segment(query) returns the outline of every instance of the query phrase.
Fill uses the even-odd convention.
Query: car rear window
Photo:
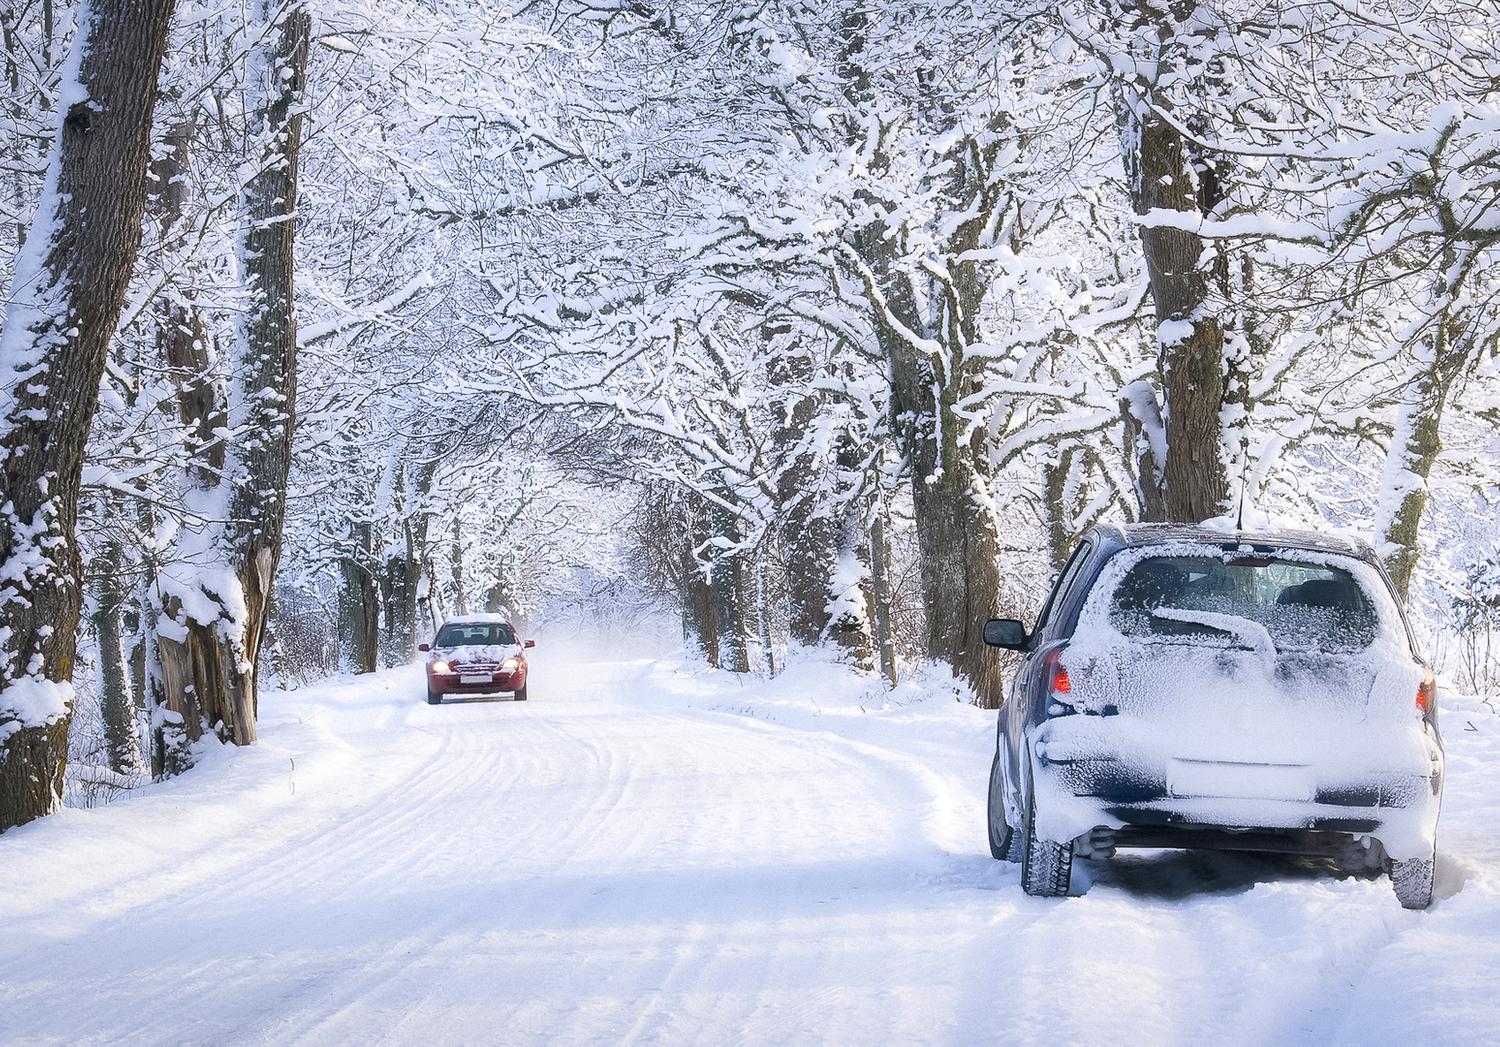
[[[515,635],[511,626],[504,623],[474,623],[450,624],[442,626],[436,639],[436,646],[443,647],[498,645],[509,645],[515,643]]]
[[[1206,555],[1146,556],[1124,573],[1109,600],[1109,623],[1122,635],[1143,639],[1180,637],[1192,642],[1239,644],[1263,628],[1277,650],[1348,652],[1363,650],[1374,641],[1379,625],[1377,611],[1351,572],[1334,564],[1288,559],[1272,555]]]

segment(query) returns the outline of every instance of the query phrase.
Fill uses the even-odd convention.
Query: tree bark
[[[863,253],[873,273],[882,279],[886,308],[877,319],[877,334],[890,364],[892,392],[889,410],[912,486],[927,633],[927,656],[946,661],[973,686],[979,705],[996,709],[1004,696],[1000,664],[983,642],[983,624],[992,616],[1000,586],[999,531],[985,476],[980,472],[981,448],[961,441],[954,408],[966,388],[961,346],[947,345],[942,375],[932,357],[918,350],[890,321],[900,322],[908,331],[932,333],[922,321],[909,281],[902,275],[891,276],[890,255],[895,245],[872,235],[864,238]],[[964,310],[970,324],[974,311]]]
[[[60,96],[69,102],[61,118],[36,219],[17,260],[0,346],[7,373],[0,375],[0,438],[7,512],[0,515],[0,636],[6,637],[0,655],[0,832],[51,812],[61,802],[81,591],[79,558],[74,533],[85,442],[98,399],[100,380],[141,240],[150,129],[174,0],[95,0],[84,12],[73,43],[76,83],[65,82]]]
[[[380,600],[372,565],[371,537],[372,525],[367,521],[361,521],[353,527],[353,549],[339,560],[340,584],[338,595],[342,671],[357,674],[374,672],[378,666],[379,622]]]
[[[868,530],[861,520],[854,516],[847,521],[837,547],[830,555],[830,559],[837,567],[825,588],[827,594],[825,606],[827,622],[825,635],[839,647],[852,664],[863,670],[870,671],[876,667],[876,655],[872,638],[872,621],[869,613],[871,601],[871,553]]]
[[[450,562],[451,583],[454,591],[454,614],[463,615],[468,613],[467,597],[464,578],[463,559],[464,554],[461,525],[458,513],[455,511],[451,527]]]
[[[898,681],[898,676],[892,620],[891,548],[886,535],[887,515],[883,501],[877,498],[869,525],[870,583],[868,590],[869,610],[867,615],[872,625],[872,639],[877,655],[881,674],[892,688]]]
[[[789,636],[798,642],[810,646],[822,642],[828,628],[829,580],[836,553],[837,528],[834,521],[824,514],[816,494],[816,462],[806,453],[787,463],[777,478],[778,500],[785,519],[781,528],[781,547],[785,568]],[[779,424],[775,444],[782,449],[792,447],[807,432],[819,410],[819,396],[811,390],[812,368],[806,356],[799,352],[776,354],[770,367],[772,383],[794,399]]]
[[[1073,540],[1067,520],[1067,508],[1065,496],[1069,464],[1069,452],[1060,452],[1058,461],[1045,461],[1042,466],[1044,503],[1047,516],[1049,558],[1054,572],[1060,572],[1067,560]]]
[[[130,596],[118,573],[124,558],[124,551],[118,542],[110,541],[99,559],[101,571],[94,580],[90,618],[97,648],[101,709],[109,766],[118,773],[138,771],[142,765],[136,717],[136,708],[126,647],[125,611]]]
[[[1205,266],[1207,243],[1196,233],[1155,223],[1142,225],[1140,234],[1159,330],[1157,368],[1162,390],[1166,451],[1162,472],[1163,513],[1172,522],[1200,522],[1225,511],[1228,485],[1221,411],[1225,397],[1225,338],[1221,320],[1210,298],[1213,274]],[[1137,215],[1176,211],[1190,221],[1212,211],[1225,197],[1216,167],[1195,153],[1175,123],[1162,114],[1165,104],[1151,85],[1143,88],[1133,83],[1119,88],[1117,103],[1122,157],[1132,201]],[[1163,52],[1179,28],[1170,15],[1160,15]]]
[[[220,488],[228,511],[214,543],[224,576],[195,581],[221,610],[210,622],[179,613],[170,637],[166,621],[161,622],[159,656],[166,704],[165,731],[181,728],[190,742],[205,726],[237,746],[255,741],[257,665],[270,609],[282,535],[292,431],[295,423],[296,341],[293,288],[295,211],[302,116],[299,101],[304,90],[310,26],[306,11],[300,5],[282,12],[264,47],[251,55],[249,135],[263,146],[256,173],[242,190],[239,253],[249,303],[237,336],[229,414],[236,422],[234,444],[226,451]],[[268,24],[278,11],[268,0],[258,0],[257,17]],[[169,761],[169,770],[181,770],[183,761]]]
[[[435,471],[435,463],[423,462],[407,468],[403,481],[404,485],[402,527],[404,554],[387,558],[382,586],[385,617],[384,630],[384,656],[387,665],[405,665],[415,656],[418,632],[425,634],[431,625],[430,614],[425,607],[424,584],[428,559],[428,536],[430,517],[426,503]]]
[[[742,549],[717,556],[712,567],[711,582],[714,601],[714,617],[717,627],[717,667],[744,674],[752,671],[751,638],[754,603],[751,593],[751,564]],[[714,535],[737,545],[743,544],[742,523],[734,514],[715,505],[710,511]]]
[[[1441,423],[1448,396],[1465,363],[1466,353],[1454,349],[1454,322],[1446,312],[1437,319],[1426,350],[1420,355],[1404,390],[1380,488],[1375,527],[1382,557],[1399,596],[1407,599],[1420,555],[1421,524],[1429,498],[1428,480],[1442,450]]]
[[[715,616],[714,590],[695,552],[709,537],[704,510],[690,498],[685,511],[685,524],[680,555],[680,571],[682,579],[681,610],[685,645],[700,655],[711,665],[719,665],[718,625]]]

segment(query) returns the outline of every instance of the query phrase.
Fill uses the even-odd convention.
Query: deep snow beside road
[[[1442,711],[1451,769],[1441,837],[1440,900],[1425,914],[1400,910],[1385,879],[1339,876],[1323,865],[1276,858],[1167,854],[1076,866],[1075,890],[1092,879],[1087,895],[1058,902],[1024,897],[1013,868],[988,858],[982,809],[994,719],[936,686],[889,693],[831,664],[804,662],[769,684],[652,661],[594,662],[544,647],[535,653],[530,702],[423,703],[416,669],[267,697],[258,748],[215,754],[193,774],[96,811],[71,811],[0,837],[0,1038],[6,1041],[253,1042],[1191,1042],[1473,1042],[1500,1038],[1500,726],[1486,707],[1459,699]]]

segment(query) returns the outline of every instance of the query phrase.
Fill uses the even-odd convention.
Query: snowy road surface
[[[1077,866],[1074,891],[1092,879],[1086,896],[1053,902],[1023,896],[1014,869],[987,857],[981,809],[994,715],[908,687],[886,702],[865,682],[825,664],[797,667],[770,686],[645,662],[587,662],[538,649],[529,702],[422,703],[416,669],[266,698],[258,748],[214,755],[191,775],[94,811],[71,811],[0,837],[0,1042],[257,1043],[1011,1043],[1473,1043],[1500,1041],[1500,721],[1485,706],[1457,699],[1445,711],[1451,774],[1441,837],[1440,901],[1426,914],[1400,910],[1386,880],[1348,877],[1296,859],[1166,854]]]

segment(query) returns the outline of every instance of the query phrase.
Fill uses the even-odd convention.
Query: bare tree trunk
[[[836,556],[835,523],[826,517],[815,515],[816,503],[809,499],[799,499],[789,492],[783,499],[783,504],[791,504],[783,529],[785,536],[784,547],[787,569],[790,636],[800,643],[811,646],[822,641],[828,626],[829,581],[831,568]],[[801,470],[783,476],[784,486],[800,487]]]
[[[226,549],[240,586],[246,610],[241,635],[223,651],[226,656],[238,655],[225,705],[235,713],[227,734],[238,745],[254,741],[257,698],[255,672],[280,554],[292,436],[295,427],[297,355],[294,303],[294,222],[303,116],[299,103],[304,91],[311,21],[303,6],[286,9],[269,49],[256,69],[263,105],[253,123],[271,136],[267,163],[245,189],[242,199],[241,255],[251,304],[243,325],[235,375],[241,406],[247,410],[247,437],[234,448],[240,469],[233,470]],[[259,0],[261,20],[269,21],[278,9],[273,0]]]
[[[385,611],[385,659],[387,665],[403,665],[415,656],[418,633],[426,634],[432,623],[424,588],[428,558],[428,534],[430,518],[426,504],[435,470],[435,464],[423,462],[408,468],[404,480],[402,531],[404,555],[387,558],[383,583],[383,604]]]
[[[828,586],[826,636],[837,644],[852,664],[863,670],[873,670],[876,666],[870,614],[871,586],[871,554],[868,530],[858,518],[851,517],[845,524],[842,537],[831,557],[835,564]]]
[[[828,625],[829,579],[836,553],[837,527],[834,521],[818,511],[822,508],[814,495],[817,463],[805,454],[787,464],[778,477],[778,498],[784,519],[780,534],[789,609],[788,630],[791,638],[810,647],[823,641]],[[778,354],[771,366],[772,383],[789,391],[794,400],[779,426],[775,443],[783,448],[795,445],[811,425],[819,410],[819,396],[810,391],[812,369],[805,356]]]
[[[162,593],[162,607],[149,632],[146,656],[147,705],[152,709],[152,775],[178,774],[192,765],[191,745],[221,719],[210,705],[215,690],[199,683],[194,673],[206,658],[194,650],[213,643],[214,624],[197,622],[184,612],[182,595],[171,585],[170,571],[159,572],[157,584]],[[191,492],[214,492],[223,479],[228,421],[227,391],[214,375],[215,354],[211,339],[195,306],[166,293],[155,301],[157,352],[174,385],[179,422],[183,425],[187,462],[185,482]],[[156,221],[163,237],[181,220],[185,204],[190,155],[196,131],[192,123],[182,122],[173,127],[164,140],[167,147],[154,158],[151,168],[153,187],[148,199],[148,213]],[[211,521],[197,521],[196,527],[211,526]]]
[[[371,534],[372,526],[368,520],[354,524],[353,549],[339,561],[341,583],[338,593],[341,652],[341,671],[359,674],[374,672],[378,666],[379,615],[380,600],[372,566]]]
[[[117,772],[126,773],[141,769],[142,763],[136,720],[136,707],[126,647],[125,610],[130,596],[118,573],[125,554],[118,542],[109,542],[100,558],[101,573],[94,580],[90,619],[98,651],[101,708],[109,766]]]
[[[1065,564],[1072,544],[1073,537],[1067,524],[1067,507],[1065,503],[1065,493],[1068,470],[1067,454],[1063,454],[1060,461],[1047,461],[1042,464],[1044,504],[1047,516],[1049,557],[1054,572],[1060,571]]]
[[[686,508],[686,523],[680,555],[680,571],[683,581],[681,599],[684,645],[703,656],[710,665],[719,665],[718,626],[715,617],[715,605],[713,588],[696,555],[696,551],[709,537],[704,510],[695,500],[690,499]]]
[[[718,667],[734,672],[745,673],[752,671],[751,642],[751,626],[754,603],[751,593],[751,565],[741,550],[716,557],[712,567],[711,582],[714,598],[714,616],[717,627]],[[715,506],[710,512],[715,536],[724,538],[737,545],[742,543],[741,520],[728,510]]]
[[[1159,376],[1162,390],[1166,453],[1162,471],[1163,510],[1167,521],[1198,522],[1220,514],[1226,507],[1228,482],[1221,414],[1225,398],[1225,336],[1220,317],[1211,299],[1212,279],[1203,238],[1185,229],[1155,223],[1142,226],[1140,235],[1157,318]],[[1217,169],[1201,155],[1196,155],[1174,121],[1168,119],[1153,87],[1131,85],[1119,90],[1118,115],[1122,155],[1132,202],[1138,215],[1175,211],[1190,219],[1211,212],[1225,197]],[[1163,7],[1158,32],[1167,41],[1182,28]],[[1187,2],[1180,7],[1189,10],[1197,6]]]
[[[216,620],[206,622],[180,615],[177,637],[160,632],[159,656],[169,730],[180,729],[191,742],[205,726],[236,745],[253,743],[257,710],[256,674],[281,546],[291,437],[295,422],[296,340],[293,305],[294,221],[302,115],[298,102],[304,91],[310,24],[305,8],[298,6],[282,12],[263,49],[252,55],[250,134],[265,150],[256,160],[260,167],[241,193],[240,255],[249,302],[238,336],[233,371],[232,412],[239,422],[234,445],[226,452],[220,488],[227,491],[227,519],[221,522],[216,547],[234,592],[204,591],[221,609]],[[258,0],[258,19],[268,24],[279,10],[268,0]],[[169,762],[168,770],[182,770],[184,757]]]
[[[872,624],[872,639],[877,653],[880,671],[889,685],[895,687],[898,677],[892,622],[892,589],[890,577],[891,550],[886,536],[887,516],[884,502],[877,496],[870,523],[870,585],[868,589],[869,609],[868,617]]]
[[[975,447],[961,443],[953,409],[960,396],[960,376],[941,381],[929,359],[914,348],[900,333],[882,324],[881,337],[891,362],[892,385],[891,416],[902,421],[897,426],[898,442],[907,461],[914,501],[924,605],[928,619],[927,654],[950,663],[974,688],[979,705],[997,708],[1004,694],[999,662],[983,643],[983,624],[993,615],[1000,582],[998,527]],[[891,279],[887,295],[892,314],[917,331],[918,311],[907,280]]]
[[[1165,455],[1165,430],[1158,401],[1148,382],[1140,381],[1121,390],[1120,406],[1126,456],[1135,480],[1137,500],[1137,519],[1144,522],[1166,522],[1167,516],[1164,494],[1163,459]]]
[[[74,533],[85,442],[98,399],[100,381],[142,236],[150,129],[173,0],[97,0],[83,8],[74,41],[78,81],[62,88],[69,105],[61,118],[37,214],[16,263],[0,347],[6,371],[0,378],[0,439],[7,510],[0,518],[0,636],[6,637],[0,655],[0,832],[51,812],[61,801],[82,575]]]
[[[1429,497],[1428,480],[1442,449],[1440,426],[1450,390],[1464,364],[1466,354],[1453,348],[1452,320],[1446,314],[1437,320],[1428,346],[1416,364],[1404,390],[1380,488],[1375,525],[1383,560],[1401,599],[1406,600],[1420,555],[1421,524]]]
[[[468,613],[467,598],[464,579],[462,534],[459,516],[456,511],[452,520],[450,561],[451,581],[454,591],[454,614],[463,615]]]
[[[775,675],[784,669],[789,634],[788,611],[788,574],[781,543],[776,532],[772,531],[757,550],[755,561],[755,587],[758,636],[763,661],[762,670],[768,675]]]

